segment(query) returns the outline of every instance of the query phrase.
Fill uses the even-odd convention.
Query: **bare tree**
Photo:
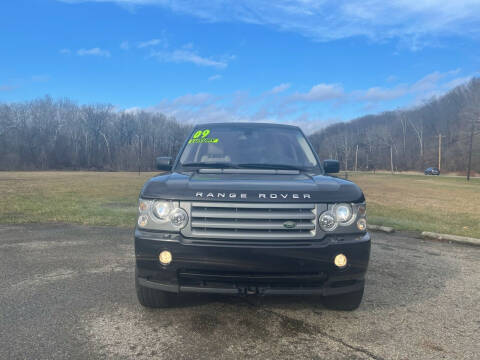
[[[463,111],[472,113],[472,107],[478,108],[480,104],[480,78],[474,78],[470,82],[453,89],[441,97],[435,97],[416,107],[373,115],[364,116],[343,124],[334,124],[321,130],[310,137],[321,158],[329,157],[336,152],[337,146],[340,150],[336,158],[341,161],[344,166],[358,157],[357,164],[364,163],[366,169],[376,168],[409,170],[410,169],[423,170],[425,165],[433,166],[438,163],[438,134],[446,136],[442,143],[442,169],[449,171],[463,171],[467,169],[471,129],[471,122],[467,116],[462,116]],[[474,140],[479,136],[480,131],[474,130],[472,138],[472,149],[471,170],[480,171],[479,142]],[[358,142],[359,148],[358,153],[355,149]]]
[[[29,102],[6,104],[0,104],[0,170],[29,169],[87,169],[110,170],[132,170],[137,169],[152,170],[155,164],[154,157],[161,155],[174,155],[190,130],[190,126],[181,125],[173,119],[167,119],[163,114],[142,112],[132,113],[116,112],[111,105],[91,105],[79,106],[67,99],[54,100],[50,96]]]

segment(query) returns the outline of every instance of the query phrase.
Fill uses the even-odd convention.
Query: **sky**
[[[367,114],[416,106],[478,75],[480,68],[480,0],[439,1],[435,0],[336,0],[236,0],[17,0],[0,2],[0,102],[26,101],[47,95],[58,99],[67,97],[80,104],[109,102],[119,111],[158,111],[187,123],[230,121],[261,121],[297,124],[309,133],[334,122],[345,121]]]

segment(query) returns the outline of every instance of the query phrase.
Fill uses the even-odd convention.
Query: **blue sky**
[[[25,101],[48,94],[56,98],[68,97],[80,103],[110,103],[120,110],[132,111],[139,109],[162,112],[184,122],[229,121],[274,121],[300,124],[308,133],[332,122],[348,120],[361,115],[414,105],[440,94],[478,74],[480,62],[480,0],[458,0],[450,2],[431,0],[368,0],[334,1],[310,0],[274,1],[260,0],[232,1],[208,0],[95,0],[89,1],[63,0],[3,1],[0,7],[0,102]]]

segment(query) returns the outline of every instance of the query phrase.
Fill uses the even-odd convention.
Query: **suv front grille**
[[[189,225],[182,231],[185,236],[204,238],[245,239],[278,239],[311,238],[315,237],[317,230],[316,219],[317,209],[315,204],[298,203],[294,204],[287,203],[283,204],[279,203],[270,204],[266,203],[201,202],[188,202],[190,220]]]

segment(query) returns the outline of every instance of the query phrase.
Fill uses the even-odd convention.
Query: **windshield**
[[[211,126],[195,129],[181,156],[179,165],[183,167],[219,167],[224,168],[228,167],[249,168],[285,169],[297,169],[301,170],[318,168],[318,163],[303,133],[296,128],[282,127],[264,127],[243,125],[241,126]]]

